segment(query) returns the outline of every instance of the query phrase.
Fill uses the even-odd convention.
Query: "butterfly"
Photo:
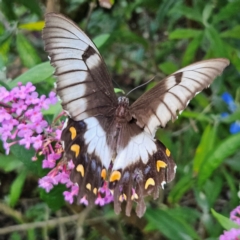
[[[81,198],[85,196],[90,204],[94,203],[100,188],[108,180],[108,187],[113,190],[114,198],[114,208],[116,213],[120,213],[122,200],[126,200],[126,214],[130,215],[133,201],[137,203],[136,212],[139,217],[143,215],[146,209],[144,197],[151,194],[155,200],[159,195],[159,188],[164,188],[165,184],[173,180],[175,176],[176,166],[172,158],[171,153],[160,141],[155,138],[155,133],[159,127],[164,127],[169,120],[175,120],[179,112],[185,109],[190,100],[198,93],[210,85],[215,78],[222,73],[223,69],[229,64],[228,60],[223,58],[211,59],[194,63],[175,72],[161,81],[131,104],[126,96],[116,97],[112,82],[103,59],[95,45],[89,38],[74,22],[62,15],[48,12],[45,17],[45,26],[43,30],[43,38],[51,63],[55,67],[56,85],[56,91],[61,100],[62,106],[68,116],[63,128],[61,138],[66,157],[73,160],[75,166],[70,175],[71,181],[79,185],[78,197]]]

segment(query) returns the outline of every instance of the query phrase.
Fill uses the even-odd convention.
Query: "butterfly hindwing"
[[[78,197],[79,199],[86,196],[89,203],[93,203],[97,196],[99,189],[103,184],[106,179],[107,175],[107,170],[109,166],[111,157],[111,150],[108,148],[106,140],[106,135],[96,118],[93,117],[86,120],[79,121],[75,121],[71,119],[67,119],[64,127],[62,133],[61,139],[63,143],[65,153],[67,158],[72,160],[75,166],[71,173],[71,178],[72,182],[76,182],[79,186],[79,190]]]
[[[221,74],[223,70],[230,62],[226,59],[218,58],[220,59],[211,59],[195,63],[177,71],[161,81],[154,87],[144,94],[131,105],[130,110],[133,116],[137,120],[137,124],[154,137],[158,127],[164,127],[169,120],[175,120],[178,113],[185,109],[189,101],[198,93],[209,86],[216,77]]]

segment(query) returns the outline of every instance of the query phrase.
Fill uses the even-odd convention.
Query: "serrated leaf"
[[[18,29],[23,29],[31,31],[42,31],[43,28],[45,23],[44,21],[39,21],[37,22],[33,22],[22,24],[21,23],[18,27],[20,28]]]
[[[178,239],[181,240],[185,240],[200,239],[198,235],[190,225],[180,217],[176,217],[173,213],[159,209],[148,209],[146,212],[145,216],[148,221],[147,225],[145,229],[146,231],[153,230],[157,230],[159,231],[165,236],[169,239],[174,240]]]
[[[40,60],[38,53],[37,53],[34,48],[23,34],[19,33],[17,35],[16,43],[18,52],[21,60],[24,66],[30,68],[36,65],[41,62],[41,58]]]
[[[110,36],[110,34],[102,34],[98,36],[93,39],[93,41],[97,47],[98,48],[100,48],[106,43]]]
[[[22,171],[21,171],[11,185],[9,199],[9,205],[12,207],[14,207],[16,204],[21,194],[22,190],[27,174],[26,170]]]
[[[213,209],[211,209],[211,211],[213,215],[218,221],[225,230],[229,230],[233,228],[238,229],[240,229],[240,226],[236,223],[232,221],[228,218],[218,213]]]
[[[188,28],[190,29],[177,29],[170,33],[169,35],[169,39],[185,39],[198,37],[202,32],[201,30],[192,29]]]
[[[223,162],[225,159],[235,153],[240,147],[240,133],[233,135],[222,141],[218,146],[219,147],[214,148],[208,155],[204,161],[200,169],[198,177],[198,186],[202,186],[208,178],[210,178],[214,170],[218,168]]]
[[[26,72],[15,79],[11,82],[10,81],[9,85],[11,88],[17,85],[18,82],[23,82],[21,83],[25,84],[28,82],[32,82],[33,84],[37,83],[42,82],[53,75],[54,69],[50,64],[49,62],[44,62],[30,69]]]
[[[193,171],[195,174],[198,173],[203,162],[206,157],[212,149],[214,145],[216,136],[216,126],[208,125],[205,129],[200,142],[196,150],[196,151],[193,162]]]

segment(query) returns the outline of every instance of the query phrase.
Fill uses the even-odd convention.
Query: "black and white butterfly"
[[[89,202],[93,203],[97,196],[99,189],[106,179],[109,183],[109,187],[114,193],[114,207],[116,212],[120,212],[122,199],[126,200],[126,214],[130,215],[133,200],[137,202],[136,212],[138,216],[142,216],[145,211],[144,195],[152,195],[154,199],[158,197],[160,187],[164,188],[164,184],[173,180],[175,174],[176,166],[168,149],[159,141],[155,137],[156,130],[160,127],[164,127],[169,120],[175,120],[179,112],[186,108],[189,101],[199,92],[208,87],[217,76],[221,74],[223,70],[230,62],[226,59],[221,58],[202,61],[183,68],[168,76],[130,105],[127,97],[116,97],[110,76],[103,60],[97,48],[84,32],[77,27],[72,21],[61,15],[49,12],[46,16],[45,27],[43,31],[43,37],[45,44],[45,49],[49,54],[51,63],[55,68],[55,74],[57,78],[57,92],[62,102],[62,106],[69,117],[64,126],[61,137],[67,158],[73,160],[75,167],[71,174],[71,180],[79,184],[79,198],[86,196]]]

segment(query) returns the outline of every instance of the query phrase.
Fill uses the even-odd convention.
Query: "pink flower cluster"
[[[48,109],[50,104],[55,104],[57,101],[54,91],[50,93],[48,99],[44,94],[38,98],[38,93],[34,91],[36,88],[31,83],[27,83],[24,87],[22,83],[18,83],[18,86],[13,88],[10,92],[3,87],[0,87],[0,135],[2,140],[7,154],[8,154],[12,145],[17,143],[25,146],[28,150],[31,146],[37,151],[42,147],[43,143],[43,136],[42,134],[49,124],[45,121],[41,112],[42,109]]]
[[[78,194],[79,188],[77,184],[73,183],[70,179],[70,176],[71,170],[75,167],[71,159],[67,164],[63,162],[59,162],[56,167],[51,170],[48,175],[44,177],[39,180],[39,186],[45,189],[47,193],[48,192],[56,185],[61,184],[65,184],[68,189],[68,191],[64,191],[63,193],[65,201],[69,202],[71,205],[74,201],[74,196],[75,198]],[[113,196],[107,185],[106,181],[103,186],[99,189],[98,195],[95,201],[96,206],[97,205],[102,206],[109,203],[113,201]],[[85,196],[79,200],[79,203],[86,205],[88,205],[88,201]]]
[[[65,200],[71,204],[73,203],[74,197],[78,195],[79,187],[70,181],[70,173],[74,166],[71,160],[67,162],[61,161],[57,161],[61,158],[63,150],[60,140],[62,127],[63,123],[60,121],[54,121],[54,124],[48,125],[47,121],[45,120],[41,110],[48,109],[50,104],[56,104],[57,100],[56,96],[54,92],[50,92],[48,98],[44,95],[38,97],[38,93],[35,91],[36,87],[29,82],[25,86],[18,82],[18,86],[9,91],[4,87],[0,87],[0,137],[2,140],[7,154],[9,155],[10,147],[16,144],[22,145],[27,149],[33,148],[36,154],[33,156],[32,160],[37,160],[37,153],[45,156],[44,160],[42,162],[42,167],[52,169],[47,176],[44,177],[39,180],[39,187],[43,188],[48,192],[56,185],[61,184],[65,184],[68,190],[63,193]],[[102,206],[113,201],[113,197],[106,182],[99,191],[95,204]],[[85,205],[89,204],[85,196],[79,201]],[[58,118],[63,115],[62,113]]]
[[[239,225],[239,228],[237,229],[233,228],[228,231],[224,231],[224,234],[220,236],[219,240],[240,240],[240,206],[239,206],[233,210],[230,214],[230,218],[231,220]]]

